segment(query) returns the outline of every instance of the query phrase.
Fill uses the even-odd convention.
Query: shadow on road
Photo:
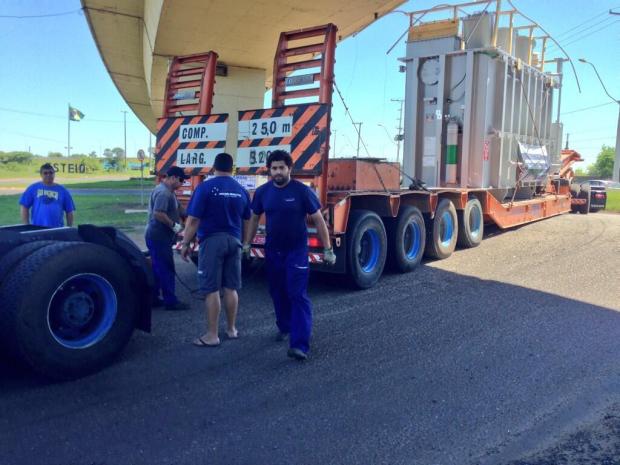
[[[312,274],[310,294],[314,304],[314,334],[311,360],[304,365],[287,360],[284,346],[273,342],[273,316],[261,268],[248,272],[241,294],[240,341],[226,341],[219,349],[196,349],[188,342],[202,330],[203,314],[198,302],[191,312],[155,312],[153,335],[137,333],[118,362],[100,373],[71,383],[49,384],[0,360],[0,464],[26,463],[33,457],[49,457],[48,463],[281,463],[319,463],[422,463],[463,464],[488,460],[546,416],[575,402],[595,379],[604,379],[620,350],[620,318],[616,311],[552,294],[494,281],[469,277],[424,265],[410,275],[388,274],[374,288],[363,291],[344,290],[330,275]]]

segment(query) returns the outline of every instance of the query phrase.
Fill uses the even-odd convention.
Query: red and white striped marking
[[[256,258],[265,258],[264,249],[260,248],[251,248],[251,257]]]
[[[199,243],[195,241],[194,241],[190,243],[190,249],[192,252],[196,252],[199,248]],[[180,251],[182,246],[182,241],[178,241],[172,246],[173,250],[177,250]]]
[[[319,253],[308,253],[309,263],[323,263],[323,254]],[[263,248],[251,248],[251,257],[265,259],[265,253]]]

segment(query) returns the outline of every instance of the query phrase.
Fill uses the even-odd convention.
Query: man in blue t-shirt
[[[236,328],[236,318],[238,307],[238,291],[241,287],[241,244],[243,221],[250,218],[250,200],[248,192],[232,177],[233,165],[233,157],[226,153],[221,153],[216,156],[213,167],[216,176],[200,184],[193,194],[187,210],[188,215],[181,252],[186,262],[189,254],[189,244],[196,234],[200,243],[198,265],[198,274],[200,290],[205,294],[205,302],[207,310],[207,332],[194,340],[193,344],[202,347],[213,347],[219,345],[218,323],[221,306],[219,290],[223,287],[223,300],[227,315],[227,328],[226,335],[230,340],[240,337]]]
[[[37,182],[29,186],[22,195],[19,202],[21,211],[22,224],[30,224],[47,227],[60,227],[64,226],[63,216],[66,216],[66,220],[67,226],[73,226],[75,206],[72,198],[68,190],[64,187],[54,182],[55,176],[55,170],[51,164],[45,163],[40,168],[41,182]]]
[[[265,256],[270,292],[273,301],[278,331],[275,340],[282,341],[290,337],[288,356],[298,360],[307,359],[312,326],[312,316],[311,303],[307,295],[307,286],[309,273],[306,217],[309,215],[317,228],[318,235],[324,247],[324,262],[333,266],[336,257],[331,247],[328,229],[321,213],[319,200],[313,191],[301,182],[291,179],[292,158],[286,151],[276,150],[268,156],[267,165],[272,180],[257,189],[252,200],[251,208],[253,213],[245,237],[243,248],[245,253],[249,252],[251,242],[256,233],[260,216],[264,213],[266,217],[266,233]]]

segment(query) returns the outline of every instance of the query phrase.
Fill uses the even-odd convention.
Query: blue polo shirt
[[[307,235],[306,217],[320,210],[320,203],[315,193],[308,187],[299,181],[292,179],[285,187],[279,188],[271,181],[259,187],[254,194],[251,206],[253,212],[257,215],[266,214],[266,249],[287,252],[302,249],[307,249],[308,233]]]
[[[23,206],[30,209],[31,219],[31,224],[39,226],[50,227],[62,227],[64,224],[64,212],[70,213],[76,209],[72,198],[68,190],[63,186],[56,184],[49,186],[40,181],[29,186],[22,195],[19,202]]]
[[[241,240],[242,220],[250,219],[250,198],[248,192],[233,178],[229,176],[217,176],[200,184],[193,194],[187,209],[187,214],[200,219],[197,236],[201,239],[215,233],[225,232]]]

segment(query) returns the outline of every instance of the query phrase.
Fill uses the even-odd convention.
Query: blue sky
[[[102,63],[77,0],[0,0],[0,87],[3,97],[0,101],[0,150],[30,150],[39,154],[55,151],[66,153],[67,127],[66,115],[68,102],[86,114],[85,120],[71,125],[72,152],[100,152],[107,147],[123,146],[123,110],[127,110],[127,147],[129,156],[134,156],[138,149],[148,147],[149,133],[128,108],[113,84]],[[363,121],[362,137],[371,155],[396,158],[396,146],[390,139],[396,132],[399,104],[389,100],[404,98],[404,74],[398,73],[398,58],[404,55],[403,41],[387,56],[386,52],[407,27],[408,21],[404,15],[390,14],[357,35],[340,43],[337,50],[336,81],[356,121]],[[620,17],[609,17],[607,10],[620,7],[620,0],[601,0],[586,2],[575,0],[513,0],[516,6],[560,39],[573,59],[585,57],[596,65],[610,93],[620,99]],[[562,107],[565,134],[570,133],[570,146],[582,153],[589,163],[593,162],[602,144],[614,145],[619,106],[613,103],[582,111],[573,111],[610,102],[589,66],[575,62],[582,89],[578,94],[574,76],[566,70]],[[332,128],[336,134],[336,151],[339,156],[355,154],[357,135],[335,93]],[[399,9],[408,11],[432,7],[439,1],[411,0]],[[69,15],[41,18],[17,19],[1,16],[49,14],[72,11]]]

